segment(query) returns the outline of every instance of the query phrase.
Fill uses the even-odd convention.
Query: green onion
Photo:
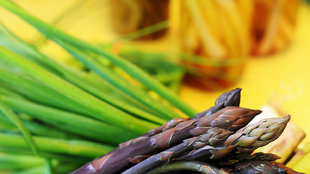
[[[7,105],[15,111],[20,113],[24,113],[32,117],[54,126],[54,127],[80,135],[89,137],[106,142],[110,143],[115,144],[125,141],[129,138],[134,138],[137,134],[105,124],[105,123],[80,115],[45,106],[36,104],[25,100],[8,97],[4,96],[0,96],[0,101]]]
[[[41,53],[37,49],[31,45],[23,41],[15,35],[8,30],[4,25],[0,25],[2,30],[0,30],[0,38],[4,38],[0,42],[1,45],[9,49],[14,51],[20,55],[25,57],[38,63],[43,66],[47,67],[52,68],[51,72],[56,72],[56,74],[66,79],[90,93],[111,104],[117,107],[126,111],[145,118],[154,118],[150,120],[158,123],[163,124],[165,121],[148,112],[146,112],[132,105],[132,101],[128,102],[124,101],[124,98],[115,98],[115,95],[111,96],[111,90],[117,92],[115,87],[113,87],[104,81],[99,81],[104,84],[100,84],[101,88],[99,89],[89,84],[90,81],[83,78],[86,75],[89,80],[89,76],[85,73],[70,69],[64,65],[54,61]],[[43,101],[48,101],[53,104],[60,103],[59,105],[63,106],[70,104],[75,101],[67,102],[69,101],[57,102],[53,101],[49,99],[45,99],[36,94],[30,94],[30,97],[34,96],[40,99],[44,99]],[[81,109],[83,107],[79,106],[72,111],[76,111],[75,109],[79,109],[81,111],[86,111],[86,109]],[[42,86],[36,85],[38,86],[31,85],[28,87],[35,88],[42,88]],[[55,94],[49,95],[51,97],[60,96],[54,93]],[[23,87],[19,87],[24,91],[26,89]],[[48,92],[52,90],[49,88]],[[112,87],[114,89],[108,89]],[[60,99],[64,101],[64,98]],[[82,112],[80,112],[86,114],[88,113]],[[37,91],[42,91],[41,89]]]
[[[7,88],[12,89],[29,98],[35,101],[49,105],[57,107],[76,112],[84,114],[90,114],[87,110],[87,109],[75,102],[63,96],[57,92],[50,88],[24,75],[24,74],[9,72],[0,68],[0,81],[4,81]]]
[[[88,157],[92,158],[97,157],[110,151],[114,148],[113,147],[105,145],[95,143],[87,141],[77,140],[69,140],[50,138],[34,136],[33,135],[33,139],[36,145],[37,145],[38,151],[46,152],[50,152],[70,155],[77,156]],[[9,147],[23,149],[27,149],[28,145],[25,141],[23,137],[19,135],[0,133],[0,145],[5,147]]]
[[[98,47],[68,35],[30,15],[9,0],[0,0],[0,5],[19,16],[39,30],[46,38],[55,42],[81,63],[86,69],[69,66],[62,62],[57,61],[44,54],[33,45],[28,43],[21,39],[0,23],[0,153],[15,154],[11,156],[3,156],[3,160],[7,159],[13,165],[7,173],[25,174],[32,173],[68,173],[90,159],[103,155],[114,149],[117,144],[139,136],[151,129],[159,126],[169,120],[178,117],[191,117],[197,113],[176,95],[162,84],[160,82],[170,86],[175,85],[170,78],[181,80],[182,72],[170,72],[169,77],[159,71],[156,75],[151,76],[129,61],[111,53],[106,49]],[[128,35],[127,40],[167,27],[167,20],[140,32]],[[33,157],[34,153],[42,158],[30,159],[24,166],[18,164],[18,160],[14,161],[10,160],[16,158],[20,155],[29,155]],[[24,161],[29,157],[25,156],[19,160]],[[182,111],[181,116],[176,109]],[[148,67],[153,65],[143,64]],[[157,80],[152,79],[156,76]]]
[[[143,133],[152,128],[156,127],[156,125],[151,123],[136,119],[130,115],[109,105],[98,99],[89,94],[55,75],[45,70],[41,67],[6,49],[7,48],[0,47],[0,54],[1,58],[17,66],[25,71],[30,74],[39,81],[49,86],[53,89],[65,96],[75,101],[79,101],[82,105],[88,108],[96,114],[91,115],[95,118],[111,124],[117,126],[139,133]],[[117,117],[114,116],[117,115]]]
[[[21,169],[28,168],[36,166],[39,166],[44,164],[44,160],[42,158],[31,156],[19,155],[15,155],[1,154],[0,157],[0,170],[8,170]]]
[[[75,156],[64,154],[52,153],[48,152],[44,152],[38,151],[38,156],[43,157],[43,158],[54,159],[58,161],[69,161],[75,164],[82,164],[90,160],[91,158],[92,157]],[[0,144],[0,150],[2,153],[6,153],[16,155],[33,155],[33,151],[32,153],[29,149],[24,149],[13,147],[1,146]]]
[[[0,111],[12,121],[19,129],[22,133],[26,142],[31,149],[36,156],[37,154],[37,150],[36,145],[33,140],[30,132],[29,131],[15,113],[2,102],[0,100]]]
[[[158,102],[155,101],[148,95],[141,90],[137,90],[138,88],[132,85],[125,80],[120,76],[119,76],[113,72],[108,68],[103,66],[100,66],[98,62],[95,61],[92,57],[88,56],[77,49],[61,41],[56,41],[71,54],[80,61],[82,62],[88,67],[98,74],[98,75],[112,83],[114,85],[122,89],[124,91],[129,93],[127,94],[132,94],[132,97],[134,97],[138,100],[144,103],[149,107],[150,107],[157,112],[159,112],[160,116],[164,116],[165,115],[169,118],[174,118],[178,116],[172,111],[163,105]]]
[[[72,139],[75,138],[80,138],[79,136],[68,133],[47,125],[42,124],[44,123],[39,123],[33,120],[30,120],[22,117],[26,117],[26,115],[24,114],[19,114],[22,116],[19,116],[20,120],[22,121],[25,126],[29,131],[30,132],[35,135],[39,135],[51,137],[60,138]],[[0,121],[2,125],[1,129],[2,128],[4,124],[6,127],[6,129],[14,130],[14,124],[9,120],[5,118],[6,117],[2,115],[4,114],[0,114]]]
[[[62,40],[81,49],[85,49],[104,57],[120,68],[122,69],[135,79],[139,81],[148,88],[154,91],[171,103],[173,105],[189,116],[193,116],[197,113],[194,110],[182,101],[179,98],[160,83],[131,63],[121,58],[90,44],[79,39],[73,37],[51,26],[46,24],[38,19],[30,15],[26,12],[14,4],[7,0],[0,1],[0,5],[14,13],[32,25],[48,38],[57,42],[57,41]]]

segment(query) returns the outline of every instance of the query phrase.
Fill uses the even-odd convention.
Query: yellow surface
[[[279,104],[281,104],[281,109],[286,113],[291,113],[293,121],[310,135],[310,101],[310,66],[310,36],[310,10],[308,6],[303,5],[298,14],[298,23],[295,34],[290,46],[283,51],[273,56],[249,59],[245,68],[244,74],[241,79],[235,87],[239,87],[243,88],[241,106],[252,108],[259,108],[269,102]],[[106,8],[106,1],[94,0],[84,1],[82,10],[70,17],[73,20],[64,20],[58,27],[73,35],[77,36],[82,39],[95,43],[101,43],[109,41],[114,37],[110,33],[108,26],[107,10],[101,10]],[[23,0],[21,1],[14,1],[31,13],[49,23],[50,23],[60,14],[78,0]],[[216,92],[209,92],[201,91],[184,85],[181,92],[181,97],[200,112],[213,104],[217,96],[224,91]],[[0,20],[7,25],[20,36],[30,42],[36,42],[41,38],[38,32],[18,18],[2,9],[0,9]],[[65,58],[64,51],[50,41],[41,49],[52,56]]]
[[[292,114],[292,120],[299,126],[305,130],[308,135],[310,135],[310,8],[304,5],[299,11],[298,16],[298,25],[296,29],[295,34],[291,43],[285,50],[273,56],[252,58],[248,61],[243,75],[240,81],[232,88],[237,87],[243,88],[242,93],[241,106],[252,108],[259,108],[268,103],[275,103],[280,105],[284,114]],[[181,92],[181,97],[200,112],[213,104],[214,104],[215,98],[223,92],[207,92],[184,86]]]

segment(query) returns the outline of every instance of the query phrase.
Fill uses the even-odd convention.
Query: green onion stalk
[[[83,64],[84,68],[78,68],[69,65],[41,52],[37,47],[19,38],[4,25],[0,22],[0,153],[0,161],[6,161],[0,164],[0,170],[4,170],[10,173],[22,174],[33,173],[67,173],[93,159],[109,152],[122,142],[128,141],[162,125],[168,121],[178,118],[187,119],[195,115],[196,111],[184,102],[173,92],[162,84],[170,80],[164,75],[154,78],[146,72],[130,61],[112,53],[106,49],[94,45],[71,36],[40,20],[25,11],[9,0],[0,0],[0,6],[17,15],[41,32],[46,39],[52,40],[64,49],[73,58]],[[183,73],[181,69],[172,75],[180,80]],[[119,70],[139,82],[138,84],[120,74]],[[155,92],[159,98],[150,95],[149,91]]]

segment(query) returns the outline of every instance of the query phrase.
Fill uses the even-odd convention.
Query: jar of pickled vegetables
[[[243,7],[252,1],[220,0],[185,0],[181,2],[180,24],[181,32],[181,48],[182,52],[181,56],[183,64],[186,66],[190,73],[186,81],[197,86],[212,90],[227,88],[236,82],[240,78],[245,60],[249,53],[250,49],[250,42],[249,35],[250,23],[249,10]]]
[[[296,13],[299,0],[184,0],[180,2],[180,21],[181,55],[182,61],[189,71],[186,81],[191,84],[206,89],[215,90],[227,88],[236,83],[241,76],[245,62],[250,55],[264,55],[277,52],[284,48],[290,41],[296,21]]]

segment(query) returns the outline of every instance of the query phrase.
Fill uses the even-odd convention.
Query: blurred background
[[[242,95],[241,106],[252,108],[260,108],[267,105],[272,107],[281,112],[281,115],[291,114],[293,122],[309,134],[310,130],[309,122],[310,74],[309,66],[310,62],[310,10],[309,1],[301,0],[201,0],[157,0],[65,0],[14,0],[14,2],[40,19],[74,36],[98,45],[135,63],[181,96],[181,98],[199,111],[202,111],[213,104],[217,96],[230,89],[238,87],[242,88]],[[12,31],[22,38],[38,47],[44,53],[75,66],[82,66],[76,62],[61,48],[41,35],[33,28],[12,14],[0,8],[0,21]]]

